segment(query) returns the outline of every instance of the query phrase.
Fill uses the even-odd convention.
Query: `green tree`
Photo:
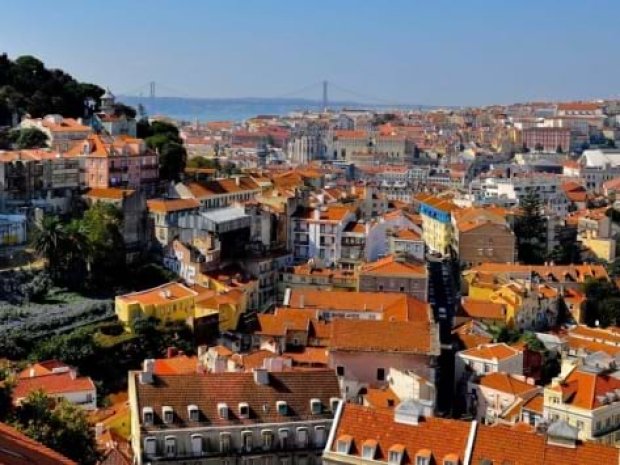
[[[15,147],[20,150],[27,149],[33,149],[46,147],[48,142],[48,138],[46,134],[37,128],[24,128],[17,131],[15,135],[12,136],[15,141]]]
[[[82,465],[94,465],[100,458],[94,434],[90,426],[85,412],[81,408],[70,403],[64,399],[54,401],[41,392],[33,392],[15,410],[14,426],[21,430],[24,434]]]
[[[63,224],[57,216],[46,216],[41,221],[35,234],[33,246],[37,254],[42,258],[46,260],[46,266],[52,279],[57,279],[59,275],[65,254],[67,250],[67,238],[66,231]]]
[[[618,325],[620,322],[620,292],[613,282],[603,279],[598,279],[590,278],[581,286],[586,296],[585,313],[585,320],[588,325],[593,326],[598,323],[601,326],[606,327],[610,325]]]
[[[185,169],[187,153],[183,145],[175,142],[169,142],[162,147],[159,153],[159,168],[160,178],[165,180],[176,181],[180,180],[181,175]]]
[[[517,241],[519,260],[526,264],[539,264],[544,262],[545,252],[545,220],[541,213],[541,204],[538,195],[530,190],[519,203],[521,213],[515,220],[514,230]]]

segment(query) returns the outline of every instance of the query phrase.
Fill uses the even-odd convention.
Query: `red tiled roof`
[[[511,347],[504,343],[498,343],[494,344],[488,344],[472,348],[461,352],[462,355],[488,360],[495,360],[493,359],[501,360],[512,357],[518,354],[520,351]]]
[[[379,260],[375,262],[368,263],[361,266],[360,271],[360,275],[405,276],[410,277],[413,275],[426,276],[427,274],[426,266],[421,263],[414,263],[401,260],[392,255]]]
[[[161,213],[166,213],[170,212],[183,210],[196,209],[200,207],[200,203],[194,199],[152,199],[147,201],[147,207],[150,212]]]
[[[80,392],[94,390],[95,386],[90,377],[74,377],[71,372],[62,372],[28,378],[19,378],[13,389],[13,398],[17,400],[25,398],[32,392],[40,390],[49,395],[56,395],[74,392]]]
[[[450,454],[456,454],[461,462],[463,461],[470,429],[470,423],[433,417],[420,419],[419,424],[415,426],[394,422],[394,412],[386,409],[374,409],[353,404],[345,404],[340,421],[336,427],[335,438],[349,437],[352,442],[350,455],[360,457],[362,452],[362,443],[369,438],[377,441],[375,460],[387,462],[389,449],[404,451],[402,464],[406,465],[415,463],[416,455],[420,452],[430,450],[434,463],[442,464],[444,457]],[[333,442],[333,451],[336,451],[337,441]]]
[[[306,419],[310,420],[332,417],[330,399],[341,397],[337,378],[333,370],[313,370],[311,371],[268,372],[268,384],[259,384],[255,381],[253,372],[235,372],[155,376],[152,384],[141,384],[138,379],[138,373],[131,371],[130,375],[135,383],[139,412],[145,407],[152,407],[156,419],[154,429],[159,427],[163,407],[168,406],[173,408],[175,427],[191,426],[192,422],[188,418],[188,405],[196,405],[200,412],[201,422],[208,422],[210,426],[217,426],[280,422],[284,419],[277,411],[276,402],[283,401],[287,403],[288,409],[287,418],[291,421]],[[250,419],[241,419],[238,414],[238,403],[247,402],[250,408]],[[310,399],[320,399],[324,410],[319,414],[312,414]],[[221,418],[218,411],[218,403],[226,403],[230,412],[228,418]]]
[[[438,353],[437,341],[433,340],[438,335],[432,326],[424,322],[412,322],[376,320],[358,320],[338,319],[332,322],[332,334],[330,342],[330,350],[373,352],[396,352],[430,354]]]
[[[0,423],[0,465],[77,465],[75,462],[50,449],[26,436],[15,429],[3,423]]]

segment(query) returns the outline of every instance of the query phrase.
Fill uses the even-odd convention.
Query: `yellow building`
[[[443,255],[449,255],[451,247],[453,235],[453,226],[451,218],[451,213],[458,208],[451,200],[437,197],[427,194],[422,193],[415,196],[415,202],[419,204],[419,209],[423,224],[423,240],[430,249]]]
[[[170,321],[184,321],[193,316],[196,298],[200,293],[180,283],[172,282],[148,290],[136,292],[116,297],[115,302],[115,311],[120,321],[127,324],[138,318],[156,318],[163,322]]]
[[[219,329],[223,331],[236,329],[241,314],[246,311],[248,299],[246,294],[243,290],[232,288],[216,280],[209,280],[210,288],[196,285],[191,288],[176,282],[168,283],[158,287],[117,297],[115,303],[115,311],[120,321],[128,325],[137,318],[156,318],[162,322],[173,321],[183,321],[193,326],[193,320],[218,313]]]

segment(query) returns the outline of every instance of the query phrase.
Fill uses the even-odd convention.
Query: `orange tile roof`
[[[96,388],[91,378],[87,377],[74,376],[72,372],[63,372],[61,373],[54,373],[40,376],[19,378],[14,386],[12,394],[14,400],[24,399],[31,393],[40,390],[49,395],[57,395],[75,392],[91,391]]]
[[[463,298],[461,303],[462,309],[465,315],[472,318],[500,320],[505,320],[506,310],[504,305],[484,300],[470,298],[470,297]]]
[[[330,205],[319,211],[318,220],[315,217],[315,213],[318,209],[310,208],[299,208],[293,215],[293,217],[307,220],[307,221],[325,221],[340,222],[344,221],[346,217],[350,215],[353,211],[353,207],[347,207]]]
[[[541,415],[543,414],[544,404],[544,395],[541,393],[534,396],[528,400],[523,404],[522,409],[535,412]]]
[[[180,283],[172,282],[150,289],[131,293],[115,297],[128,302],[136,302],[142,305],[159,305],[190,297],[197,297],[199,293],[191,289]]]
[[[431,313],[429,304],[403,293],[363,292],[331,291],[322,291],[300,288],[291,290],[289,306],[293,308],[299,308],[338,312],[374,312],[383,313],[384,319],[394,319],[400,321],[420,321],[429,322]]]
[[[294,364],[304,364],[323,365],[327,366],[328,362],[328,352],[325,348],[319,347],[306,347],[300,352],[284,352],[283,357],[292,359]]]
[[[551,276],[558,282],[563,282],[570,278],[578,282],[584,282],[589,277],[600,279],[608,279],[608,275],[604,266],[591,264],[577,265],[534,265],[512,264],[486,262],[471,268],[469,272],[484,272],[497,275],[501,273],[512,274],[519,274],[534,273],[544,279]]]
[[[308,332],[310,325],[310,318],[306,312],[293,309],[277,309],[274,314],[258,314],[258,320],[259,328],[255,333],[265,336],[286,336],[288,331],[303,331]]]
[[[0,465],[77,465],[76,462],[72,461],[42,444],[31,439],[14,428],[0,422]]]
[[[193,373],[197,371],[198,364],[198,360],[196,356],[191,357],[184,355],[180,355],[174,357],[162,359],[156,359],[154,366],[154,373],[163,375],[166,374],[178,374]]]
[[[420,241],[421,239],[421,235],[416,232],[410,229],[403,229],[396,231],[393,235],[397,238],[403,240]]]
[[[161,213],[165,213],[184,210],[196,209],[200,207],[200,203],[195,199],[152,199],[147,201],[147,207],[150,212]]]
[[[91,198],[103,199],[116,200],[121,200],[127,197],[132,195],[135,191],[130,189],[112,188],[90,188],[84,196]]]
[[[606,374],[589,373],[575,369],[558,385],[554,389],[562,392],[564,403],[581,409],[590,410],[597,408],[603,405],[598,398],[599,397],[620,388],[620,379],[615,378]]]
[[[425,265],[421,263],[415,263],[408,261],[404,261],[397,258],[393,255],[392,255],[374,262],[363,264],[360,268],[359,275],[403,276],[411,277],[413,275],[417,275],[425,278],[427,274],[427,270]]]
[[[393,450],[403,452],[403,465],[414,464],[417,453],[430,450],[435,463],[443,463],[443,458],[451,454],[456,454],[461,462],[458,463],[463,463],[470,427],[470,423],[433,417],[421,419],[418,425],[414,426],[395,422],[393,411],[386,409],[376,409],[349,403],[344,405],[340,421],[335,427],[335,438],[349,437],[352,443],[350,456],[361,457],[363,440],[374,439],[378,443],[375,460],[388,462],[388,451]],[[332,448],[335,453],[337,445],[335,440]]]
[[[415,200],[421,203],[429,206],[435,209],[448,213],[452,212],[460,208],[452,202],[451,199],[436,197],[429,194],[421,193],[415,196]]]
[[[619,453],[616,448],[590,442],[580,442],[574,448],[548,444],[546,435],[516,429],[500,425],[489,426],[485,425],[479,425],[473,447],[471,464],[480,464],[485,459],[494,464],[535,465],[600,465],[604,463],[618,463]]]
[[[427,354],[438,354],[439,349],[436,340],[437,334],[435,327],[423,322],[411,322],[376,320],[358,320],[338,319],[333,321],[331,338],[329,346],[330,350],[373,352],[397,352]]]
[[[376,389],[378,388],[368,388],[367,393],[364,398],[370,407],[378,409],[387,408],[393,408],[400,403],[399,397],[389,388]]]
[[[240,177],[238,186],[236,180],[228,178],[204,182],[193,181],[186,184],[187,188],[196,199],[200,200],[219,195],[237,193],[249,191],[260,191],[260,186],[249,177]]]
[[[477,382],[480,386],[499,391],[516,396],[521,396],[535,390],[539,390],[540,387],[520,380],[507,373],[495,372],[496,373],[491,373],[480,376]]]
[[[488,360],[503,360],[517,355],[520,351],[511,347],[504,343],[495,343],[493,344],[487,344],[462,351],[461,354],[465,356]]]

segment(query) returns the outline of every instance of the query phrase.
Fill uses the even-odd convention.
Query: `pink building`
[[[77,143],[69,150],[69,154],[78,155],[84,158],[84,183],[87,187],[94,188],[120,187],[124,188],[141,189],[147,192],[154,192],[158,182],[158,165],[157,154],[146,146],[144,140],[126,136],[109,136],[98,134],[93,134],[86,139]]]

